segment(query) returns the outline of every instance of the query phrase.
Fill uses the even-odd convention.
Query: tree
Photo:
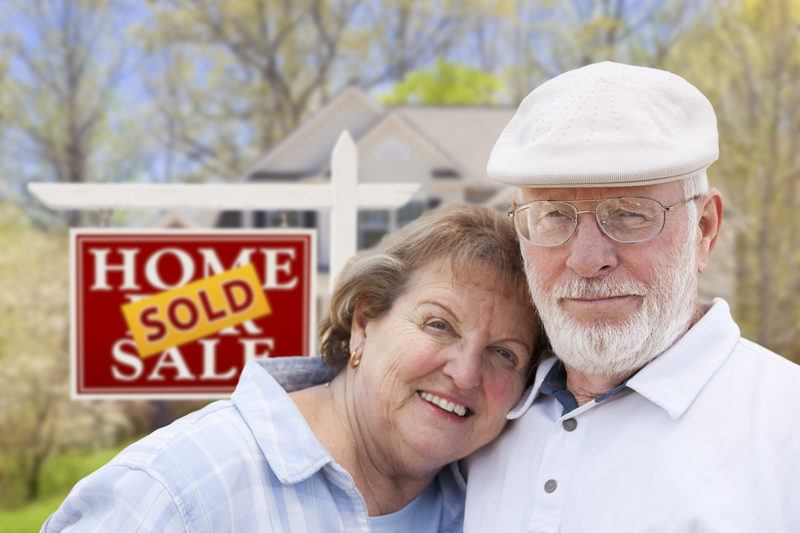
[[[117,87],[124,75],[125,53],[118,34],[125,5],[111,0],[21,0],[5,5],[6,49],[13,60],[9,72],[13,76],[7,86],[9,136],[4,144],[4,153],[16,155],[14,160],[5,162],[22,181],[40,180],[76,183],[101,179],[127,168],[124,162],[131,156],[127,149],[116,154],[108,132],[115,126],[109,115]],[[67,222],[71,225],[77,224],[81,218],[77,212],[69,212]],[[136,141],[130,129],[125,129],[126,141],[132,145]]]
[[[481,14],[492,9],[486,4],[493,4],[495,0],[367,0],[353,19],[343,60],[349,71],[350,78],[366,89],[384,84],[399,81],[412,71],[428,65],[438,59],[458,55],[466,39],[470,36]]]
[[[452,105],[457,104],[465,104],[470,105],[495,103],[502,86],[498,79],[494,75],[456,63],[439,59],[432,68],[414,71],[410,73],[388,93],[382,98],[384,103],[391,105],[404,103],[433,105],[438,104]]]
[[[272,0],[218,2],[195,0],[174,0],[151,4],[147,22],[137,31],[152,67],[146,78],[146,85],[153,102],[158,123],[154,131],[165,143],[172,159],[166,179],[171,179],[179,167],[182,176],[192,179],[233,178],[277,139],[295,127],[303,114],[319,97],[321,88],[326,86],[341,43],[342,33],[358,0],[285,2]]]
[[[276,142],[293,130],[306,116],[352,82],[366,89],[402,79],[408,72],[448,52],[467,28],[466,10],[454,0],[444,2],[400,0],[302,0],[291,2],[275,0],[167,0],[150,4],[149,19],[138,31],[139,39],[148,55],[147,87],[157,116],[153,132],[167,149],[163,179],[235,179]]]
[[[735,273],[736,295],[733,311],[747,337],[800,362],[800,238],[800,151],[800,61],[800,4],[787,0],[738,0],[731,2],[716,2],[677,49],[675,63],[711,100],[717,112],[720,134],[720,159],[712,168],[712,175],[722,183],[731,213],[726,231],[735,231]]]
[[[536,84],[567,70],[603,60],[612,60],[656,67],[663,65],[669,55],[672,45],[681,35],[703,2],[684,0],[650,0],[642,1],[620,0],[573,0],[566,2],[516,2],[510,30],[512,48],[505,53],[514,59],[508,67],[509,85],[517,102]]]
[[[71,401],[68,388],[69,365],[67,296],[68,292],[68,272],[64,267],[66,260],[66,235],[62,232],[50,233],[35,229],[20,210],[6,205],[0,205],[0,313],[3,318],[0,322],[0,465],[2,472],[0,478],[5,494],[1,499],[6,503],[14,500],[13,480],[19,480],[23,488],[23,497],[28,500],[36,499],[39,490],[42,466],[51,455],[70,449],[115,443],[127,430],[128,423],[118,402]]]

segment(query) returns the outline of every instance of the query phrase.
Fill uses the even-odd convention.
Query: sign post
[[[332,256],[330,277],[333,281],[346,260],[356,253],[356,231],[357,209],[393,209],[401,207],[410,200],[419,188],[420,184],[394,183],[359,184],[357,176],[357,150],[350,134],[343,130],[332,153],[330,183],[266,183],[184,184],[108,183],[99,184],[29,183],[28,190],[47,207],[56,210],[163,209],[168,208],[193,208],[223,210],[250,210],[273,209],[287,210],[332,209],[332,216],[330,243]]]
[[[349,257],[355,254],[357,246],[357,220],[358,200],[353,193],[357,190],[357,157],[356,148],[349,135],[342,135],[337,142],[333,150],[331,160],[331,175],[336,177],[337,187],[332,187],[331,236],[338,236],[335,245],[331,240],[330,255],[330,282],[332,287],[337,274],[341,271]]]

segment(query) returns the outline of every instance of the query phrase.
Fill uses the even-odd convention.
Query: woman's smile
[[[443,411],[449,414],[456,415],[460,420],[472,415],[473,411],[463,404],[456,401],[449,400],[442,396],[426,391],[418,391],[418,394],[421,399],[434,407],[437,414],[440,415],[439,411]]]

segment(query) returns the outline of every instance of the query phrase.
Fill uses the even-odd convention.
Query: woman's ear
[[[363,348],[366,341],[366,327],[368,320],[364,314],[360,306],[356,304],[351,325],[351,331],[349,347],[351,355],[359,351],[363,351]]]

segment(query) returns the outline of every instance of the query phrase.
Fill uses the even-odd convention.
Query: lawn
[[[38,531],[46,518],[56,509],[69,491],[68,490],[61,494],[52,496],[48,498],[35,501],[35,502],[13,510],[0,510],[0,533],[29,533]]]
[[[74,452],[50,458],[44,466],[41,485],[41,497],[34,502],[15,508],[0,508],[0,533],[29,533],[38,531],[47,516],[52,513],[66,496],[71,488],[78,480],[107,462],[123,449],[128,443],[114,447],[81,453]]]

